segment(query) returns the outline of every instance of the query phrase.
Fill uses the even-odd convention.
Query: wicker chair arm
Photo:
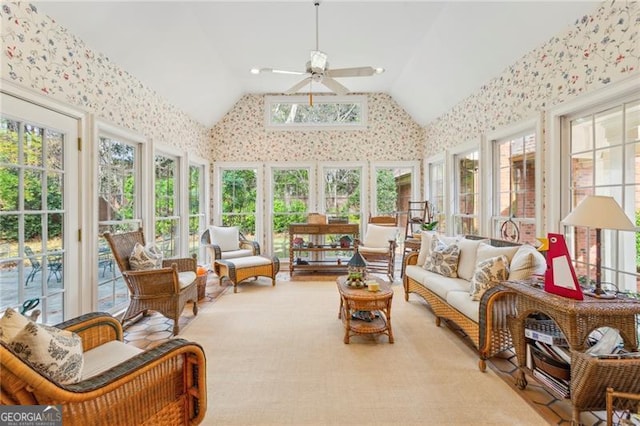
[[[182,272],[189,271],[196,272],[197,268],[197,261],[195,256],[188,258],[175,258],[163,259],[162,266],[166,268],[166,267],[170,267],[174,264],[178,265],[177,266],[177,271]]]
[[[417,263],[419,253],[415,252],[409,252],[411,253],[407,253],[405,259],[405,266],[414,265],[418,264]]]
[[[260,245],[257,241],[253,241],[245,239],[240,239],[240,247],[241,249],[245,249],[252,250],[254,256],[255,255],[260,255],[261,253]]]
[[[121,324],[116,318],[107,313],[93,312],[75,318],[56,325],[57,328],[64,329],[77,333],[81,337],[83,344],[83,352],[113,340],[123,341],[123,332]]]

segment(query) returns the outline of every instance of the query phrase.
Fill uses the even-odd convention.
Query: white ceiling
[[[244,93],[282,93],[303,77],[275,74],[252,75],[249,69],[265,67],[303,71],[310,51],[315,48],[315,8],[312,0],[280,1],[133,1],[33,2],[41,13],[46,13],[84,41],[92,49],[103,54],[202,124],[212,126],[224,116]],[[324,0],[319,7],[319,48],[328,54],[331,69],[371,65],[386,68],[386,73],[367,77],[337,79],[353,92],[384,92],[390,94],[420,125],[424,125],[445,112],[524,55],[568,27],[585,14],[592,12],[600,2],[556,1],[465,2],[455,1],[368,1]]]

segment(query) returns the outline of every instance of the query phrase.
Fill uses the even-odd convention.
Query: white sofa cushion
[[[483,260],[478,263],[471,281],[471,289],[470,293],[473,300],[480,300],[485,291],[498,283],[507,279],[509,274],[508,263],[508,258],[504,255],[500,255],[495,257]]]
[[[81,381],[97,375],[143,352],[143,350],[132,345],[128,345],[118,340],[114,340],[94,348],[84,353],[84,364]]]
[[[239,228],[235,226],[224,227],[216,226],[210,226],[209,230],[210,234],[210,238],[211,244],[218,245],[221,251],[226,252],[224,251],[239,250]]]
[[[431,246],[433,237],[437,235],[434,231],[422,231],[420,235],[421,243],[417,261],[417,265],[421,267],[424,266],[427,257],[431,251]]]
[[[229,259],[224,260],[231,263],[237,268],[243,268],[270,264],[274,261],[268,257],[260,256],[248,256],[250,257],[245,257]]]
[[[369,248],[389,248],[389,241],[395,240],[397,236],[398,228],[394,226],[381,226],[373,224],[367,224],[367,230],[364,238],[362,242],[362,245]]]
[[[486,244],[490,243],[490,239],[475,240],[463,238],[456,243],[460,249],[460,253],[457,273],[458,277],[468,280],[471,280],[476,266],[477,252],[480,243],[484,243]]]
[[[479,301],[476,301],[469,297],[469,293],[465,291],[449,291],[446,298],[446,302],[467,317],[477,323],[479,322]]]
[[[515,254],[518,250],[520,246],[495,247],[489,244],[484,243],[480,243],[477,250],[477,255],[476,264],[484,260],[502,255],[506,256],[509,263]]]
[[[451,291],[461,291],[466,292],[467,297],[469,298],[470,282],[459,278],[449,278],[433,272],[428,271],[416,265],[408,265],[404,273],[436,294],[444,300],[446,299],[446,295]]]
[[[529,278],[535,274],[544,274],[546,267],[546,259],[536,248],[528,244],[524,244],[517,250],[510,263],[510,267],[509,280],[521,280]]]

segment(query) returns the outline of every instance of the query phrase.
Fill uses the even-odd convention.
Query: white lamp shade
[[[590,195],[583,199],[570,214],[566,216],[562,223],[566,225],[585,227],[600,229],[609,229],[631,231],[635,231],[636,228],[627,215],[613,197]]]

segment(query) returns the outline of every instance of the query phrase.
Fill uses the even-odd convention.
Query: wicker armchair
[[[242,257],[261,255],[261,250],[258,242],[246,239],[242,233],[238,233],[239,239],[238,249],[225,251],[217,244],[211,242],[211,232],[208,227],[201,235],[201,245],[205,247],[208,253],[213,267],[215,260],[224,259],[224,260]]]
[[[141,314],[146,315],[148,310],[158,311],[166,317],[174,320],[173,335],[179,334],[179,318],[187,302],[192,301],[194,316],[198,311],[197,302],[198,296],[196,274],[197,263],[195,258],[185,258],[165,259],[162,263],[163,267],[158,269],[142,270],[131,270],[129,258],[136,243],[145,244],[143,231],[139,230],[125,233],[113,234],[105,231],[104,236],[111,248],[112,252],[130,292],[130,303],[122,319],[122,323]]]
[[[166,425],[194,425],[202,423],[207,407],[206,364],[205,355],[200,345],[181,339],[174,339],[140,353],[105,371],[74,384],[61,385],[35,370],[32,365],[18,357],[5,343],[0,343],[0,403],[4,405],[62,405],[62,416],[64,425],[137,425],[141,424]],[[122,325],[113,317],[104,313],[90,313],[56,326],[77,333],[82,339],[84,353],[112,341],[123,341]]]

